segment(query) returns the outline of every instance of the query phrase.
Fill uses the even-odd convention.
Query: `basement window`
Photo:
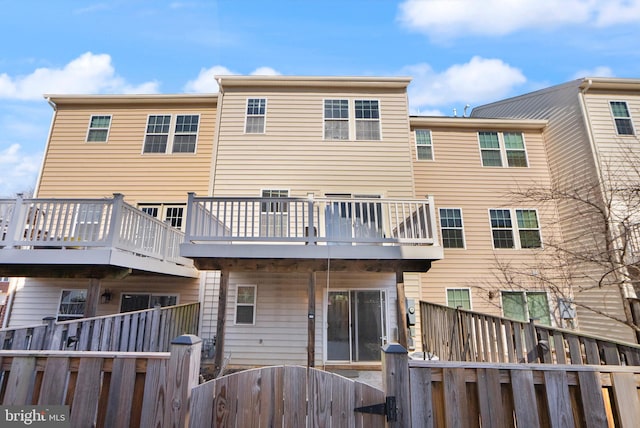
[[[57,321],[63,321],[81,318],[84,316],[87,294],[87,289],[74,289],[72,290],[62,290],[57,317]]]

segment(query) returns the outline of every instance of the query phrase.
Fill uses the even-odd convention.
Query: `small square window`
[[[467,288],[460,289],[447,289],[447,304],[449,307],[458,308],[469,310],[471,309],[471,303],[470,290]]]

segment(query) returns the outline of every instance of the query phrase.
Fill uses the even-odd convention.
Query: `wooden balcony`
[[[331,270],[355,269],[373,271],[427,271],[432,261],[442,258],[443,253],[438,241],[433,198],[408,200],[373,198],[260,198],[225,197],[198,197],[189,193],[185,242],[181,246],[181,255],[193,259],[198,269],[265,270],[299,269],[326,270],[329,264]]]
[[[193,277],[198,275],[192,261],[179,255],[179,244],[185,239],[182,232],[125,203],[122,195],[117,194],[111,199],[27,199],[21,198],[0,200],[0,276],[56,277],[102,277],[124,275],[131,273],[151,273]]]

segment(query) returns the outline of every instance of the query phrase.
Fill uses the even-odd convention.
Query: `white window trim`
[[[348,98],[332,97],[330,98],[323,98],[322,103],[323,118],[322,123],[322,135],[323,141],[335,142],[354,141],[362,142],[363,141],[383,141],[382,122],[382,104],[379,98],[368,98],[356,97]],[[324,113],[324,103],[328,100],[346,100],[348,103],[348,118],[346,119],[348,122],[348,137],[346,140],[336,139],[327,139],[324,130],[325,122],[327,119]],[[362,139],[357,139],[356,134],[356,124],[358,120],[369,121],[377,121],[379,129],[380,138],[376,140]],[[356,119],[355,102],[357,101],[376,101],[378,105],[378,119]]]
[[[84,288],[64,288],[60,290],[57,302],[56,313],[56,319],[57,321],[60,317],[73,318],[79,319],[84,317],[84,313],[79,315],[69,314],[64,314],[60,313],[60,307],[62,303],[62,296],[65,291],[83,291],[86,293],[86,297],[88,297],[88,289]],[[84,310],[86,311],[87,300],[84,301],[85,306]]]
[[[147,115],[142,143],[141,154],[147,156],[177,155],[178,156],[191,156],[196,154],[198,149],[199,136],[201,128],[201,117],[200,113],[151,113]],[[195,134],[196,134],[194,152],[173,152],[174,139],[176,135],[175,128],[178,116],[198,116],[198,129]],[[165,152],[145,152],[145,145],[147,133],[147,129],[149,122],[149,118],[152,116],[170,116],[169,130]]]
[[[416,161],[421,162],[431,162],[435,161],[435,154],[433,138],[433,133],[431,129],[425,129],[419,128],[414,130],[414,137],[416,152]],[[429,146],[431,149],[431,159],[419,159],[418,154],[418,147],[423,146],[427,146],[418,144],[418,140],[417,133],[419,131],[427,131],[429,134],[430,145]]]
[[[334,141],[338,142],[351,140],[351,116],[353,112],[351,110],[351,104],[348,98],[323,98],[322,102],[323,118],[323,129],[322,127],[323,139],[325,141]],[[326,101],[347,101],[347,107],[348,117],[345,119],[327,118],[325,114],[325,105]],[[343,121],[347,123],[347,138],[343,139],[327,138],[325,131],[326,120],[339,121]]]
[[[636,130],[634,122],[632,117],[631,112],[628,101],[624,100],[618,100],[614,99],[608,101],[609,111],[610,111],[613,123],[613,126],[618,137],[636,137]],[[630,121],[633,134],[621,134],[618,132],[618,128],[616,123],[616,119],[627,119]],[[627,117],[620,117],[614,116],[613,108],[611,103],[615,102],[620,103],[625,103],[629,116]]]
[[[492,248],[499,251],[502,250],[510,251],[517,250],[540,250],[544,249],[544,243],[542,237],[542,227],[539,213],[537,208],[504,208],[492,207],[487,210]],[[491,224],[491,210],[506,210],[510,211],[511,221],[512,225],[511,230],[513,235],[514,247],[512,248],[496,248],[493,237],[493,231],[494,229]],[[538,230],[540,238],[540,247],[530,248],[522,248],[519,233],[520,229],[517,223],[517,217],[516,212],[521,210],[528,211],[535,211],[538,224]],[[527,228],[521,230],[532,230]],[[499,230],[508,230],[503,228],[502,228]]]
[[[267,124],[268,98],[264,97],[247,97],[245,102],[244,113],[244,118],[243,133],[249,135],[262,135],[266,134]],[[264,100],[265,104],[265,111],[264,115],[248,115],[248,106],[249,100],[256,100],[254,99]],[[247,120],[249,116],[254,117],[263,117],[263,132],[259,133],[257,132],[253,132],[247,133]]]
[[[438,207],[438,223],[440,235],[442,240],[442,228],[440,220],[441,220],[440,214],[440,210],[444,209],[444,210],[448,209],[453,210],[460,210],[460,216],[462,224],[461,228],[463,237],[463,248],[454,248],[446,247],[445,248],[443,244],[443,249],[447,251],[452,250],[466,250],[466,244],[467,242],[465,230],[465,222],[462,208],[458,207]],[[450,229],[455,229],[453,228],[447,228]]]
[[[449,306],[449,300],[448,291],[451,290],[467,290],[469,294],[469,298],[470,310],[473,310],[473,297],[472,292],[470,287],[446,287],[445,290],[446,306]]]
[[[187,208],[186,203],[182,203],[178,202],[174,203],[151,203],[139,202],[136,207],[141,210],[144,208],[158,208],[158,215],[157,219],[163,222],[166,222],[167,212],[168,208],[183,208],[183,212],[182,223],[180,230],[184,231],[186,224],[186,218]]]
[[[85,142],[91,144],[104,144],[108,142],[110,134],[110,130],[112,123],[112,118],[113,120],[112,114],[91,114],[89,119],[89,123],[87,129],[85,137]],[[106,129],[107,133],[106,137],[104,141],[89,141],[89,135],[91,130],[104,130],[105,128],[91,128],[92,119],[95,117],[99,117],[101,116],[109,117],[109,125]]]
[[[235,294],[234,317],[234,325],[241,326],[250,326],[255,325],[257,316],[257,284],[236,284],[235,289]],[[238,291],[238,287],[253,288],[254,303],[252,305],[246,304],[240,304],[240,306],[253,306],[253,318],[252,323],[237,323],[237,309],[239,305],[238,300],[238,295],[239,295]]]
[[[524,132],[515,130],[496,131],[494,130],[479,130],[476,134],[477,143],[480,157],[480,166],[484,168],[504,168],[521,169],[530,168],[529,156]],[[514,150],[507,150],[504,141],[504,133],[517,133],[521,134],[523,143],[523,149],[527,165],[526,167],[510,166],[508,164],[507,151],[516,151]],[[483,149],[480,144],[480,132],[493,132],[497,133],[499,146],[499,149]],[[482,151],[485,150],[500,151],[501,166],[486,166],[483,164]]]

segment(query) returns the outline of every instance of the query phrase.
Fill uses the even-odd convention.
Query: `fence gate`
[[[229,375],[201,384],[192,390],[190,414],[190,428],[211,427],[357,427],[376,428],[385,426],[385,416],[353,410],[357,408],[377,405],[385,401],[385,392],[366,384],[351,380],[335,374],[316,369],[294,366],[276,366],[244,371]]]

